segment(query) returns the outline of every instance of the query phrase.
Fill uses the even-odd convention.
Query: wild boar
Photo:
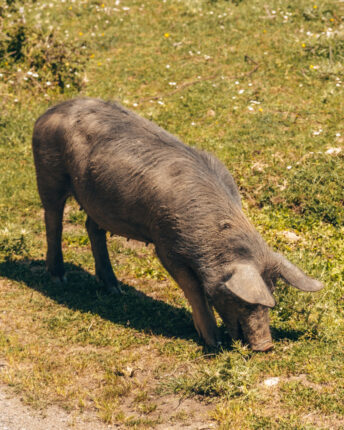
[[[210,154],[185,145],[178,139],[153,123],[117,104],[96,99],[75,99],[60,104],[47,110],[36,122],[33,135],[33,149],[39,193],[44,207],[47,243],[47,268],[51,275],[62,280],[65,274],[61,245],[63,211],[67,196],[73,195],[87,214],[86,225],[95,261],[96,274],[109,290],[120,293],[120,288],[110,262],[106,242],[106,232],[153,244],[162,263],[181,288],[191,305],[194,324],[199,335],[208,345],[217,346],[220,340],[213,310],[214,306],[227,327],[232,338],[243,336],[253,350],[264,351],[272,348],[268,310],[276,304],[272,294],[276,278],[280,277],[293,286],[304,291],[316,291],[322,288],[321,283],[308,277],[299,269],[279,254],[272,251],[244,215],[238,190],[233,178],[221,162]]]

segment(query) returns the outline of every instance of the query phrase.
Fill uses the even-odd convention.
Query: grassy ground
[[[343,307],[344,301],[343,183],[344,99],[343,88],[344,34],[343,1],[275,0],[210,1],[200,0],[34,1],[0,1],[0,381],[13,387],[27,403],[40,408],[52,403],[74,411],[95,410],[103,421],[133,428],[152,428],[173,423],[178,428],[185,424],[212,420],[218,428],[344,429]],[[188,144],[213,152],[229,167],[240,187],[246,212],[269,243],[326,285],[325,290],[313,295],[297,292],[280,283],[276,291],[277,305],[271,312],[271,324],[276,349],[266,354],[251,353],[245,345],[227,343],[220,353],[206,350],[195,335],[188,305],[181,292],[160,265],[151,248],[114,238],[110,239],[110,255],[126,294],[119,299],[104,295],[92,275],[94,268],[82,212],[71,200],[66,210],[63,248],[70,281],[67,286],[55,286],[44,271],[45,240],[42,210],[36,189],[30,139],[34,121],[49,105],[77,95],[116,99],[180,137]],[[191,398],[194,406],[168,408],[177,399]]]

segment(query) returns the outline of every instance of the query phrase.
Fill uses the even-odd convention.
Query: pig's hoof
[[[60,285],[67,284],[68,282],[67,276],[65,275],[61,276],[52,276],[51,278],[54,283],[58,285]]]
[[[102,281],[99,277],[100,276],[96,276],[97,280],[103,285],[103,289],[107,294],[114,295],[119,295],[124,294],[118,282],[110,282],[112,283]]]
[[[269,340],[265,341],[264,341],[258,344],[251,345],[251,347],[253,351],[262,352],[266,352],[271,350],[272,348],[273,350],[273,343]]]
[[[109,294],[114,295],[119,295],[123,294],[123,292],[119,285],[107,285],[106,288],[106,290]]]
[[[217,349],[222,347],[222,343],[219,339],[219,336],[217,330],[214,335],[213,333],[210,337],[208,334],[208,336],[203,338],[205,342],[209,347]]]

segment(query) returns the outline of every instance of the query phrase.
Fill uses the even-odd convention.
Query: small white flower
[[[313,131],[313,135],[316,136],[320,135],[321,134],[323,130],[321,129],[320,129],[316,131]]]
[[[340,153],[342,149],[340,148],[330,148],[326,151],[324,152],[327,154],[332,155],[332,154],[336,155]]]
[[[50,80],[49,82],[48,80],[46,83],[47,86],[50,86],[51,84]]]
[[[289,165],[287,167],[288,170],[292,169],[292,167],[293,166]]]
[[[268,387],[274,386],[278,384],[279,382],[279,377],[272,377],[270,378],[269,378],[264,381],[264,385]]]
[[[240,89],[238,92],[238,94],[243,94],[245,90],[244,89]]]
[[[248,110],[252,111],[255,109],[251,106],[248,106]]]
[[[191,122],[191,125],[194,126],[197,124],[195,122]]]
[[[139,105],[137,103],[133,103],[133,106],[136,107]]]
[[[169,85],[174,86],[178,85],[175,83],[177,82],[169,82]]]
[[[159,100],[156,102],[160,105],[164,105],[164,102],[160,100]]]
[[[170,67],[170,65],[168,64],[165,66],[168,70]]]
[[[235,81],[235,84],[238,85],[239,85],[239,81]]]
[[[336,133],[336,137],[341,137],[341,133],[337,132],[339,133]]]

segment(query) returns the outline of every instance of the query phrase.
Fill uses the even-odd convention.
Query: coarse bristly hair
[[[109,208],[109,202],[104,202],[103,227],[107,229],[106,208],[121,220],[130,219],[134,211],[137,218],[132,220],[145,241],[165,242],[176,257],[187,258],[191,266],[205,277],[217,269],[239,258],[254,260],[263,271],[273,266],[267,245],[246,218],[241,209],[240,197],[235,182],[225,167],[212,155],[187,146],[158,126],[138,116],[118,104],[92,99],[80,99],[66,102],[52,108],[38,120],[36,128],[41,134],[46,130],[72,143],[68,148],[61,145],[58,151],[64,153],[70,173],[70,191],[85,208],[92,205],[92,201],[99,198],[99,190],[89,185],[96,182],[101,184],[104,190],[112,193],[113,201]],[[114,168],[117,179],[112,178]],[[143,224],[151,228],[142,228]]]
[[[63,210],[67,196],[72,193],[87,214],[86,226],[95,260],[96,274],[110,291],[120,293],[120,287],[112,268],[107,249],[105,231],[141,241],[154,243],[156,251],[165,267],[181,286],[191,305],[196,329],[209,345],[217,345],[218,337],[216,321],[208,301],[211,301],[234,336],[238,334],[240,326],[253,349],[264,350],[273,347],[268,320],[268,307],[274,307],[272,280],[276,274],[303,291],[318,291],[323,284],[310,278],[282,256],[272,251],[244,215],[238,190],[233,178],[221,162],[209,154],[185,145],[178,139],[156,125],[117,104],[94,99],[78,99],[65,102],[50,109],[36,121],[33,136],[33,148],[38,188],[44,209],[47,237],[47,267],[52,276],[64,280],[64,268],[61,243]]]

